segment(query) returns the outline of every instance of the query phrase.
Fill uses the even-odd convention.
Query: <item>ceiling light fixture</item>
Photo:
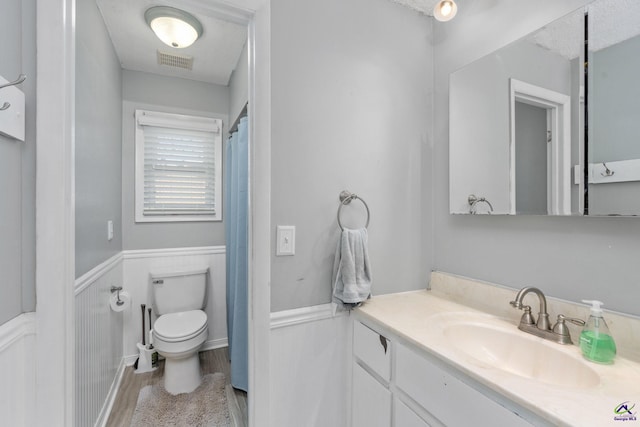
[[[434,8],[434,16],[436,20],[444,22],[448,21],[454,18],[457,12],[457,7],[456,3],[452,0],[440,0]]]
[[[148,9],[145,13],[145,19],[147,23],[159,39],[165,44],[174,48],[184,48],[193,44],[203,33],[203,28],[201,24],[195,17],[188,13],[179,9],[163,6],[156,6]]]

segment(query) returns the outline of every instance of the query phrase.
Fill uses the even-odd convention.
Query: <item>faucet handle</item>
[[[571,318],[565,316],[560,313],[557,317],[557,321],[553,328],[553,332],[559,335],[558,342],[562,344],[573,344],[568,327],[566,325],[565,320],[575,324],[579,326],[584,326],[585,322],[581,319]]]
[[[580,319],[567,317],[561,314],[560,313],[557,317],[557,321],[556,325],[561,322],[563,325],[566,320],[579,326],[583,326],[586,325],[584,321]]]

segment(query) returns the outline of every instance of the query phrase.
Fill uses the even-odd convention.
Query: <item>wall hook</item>
[[[609,177],[614,175],[615,173],[614,171],[610,170],[607,166],[605,162],[602,163],[605,169],[605,172],[600,174],[603,176],[608,177]]]
[[[20,74],[16,80],[12,82],[7,83],[2,85],[0,85],[0,89],[7,87],[18,85],[26,80],[27,76],[23,74]]]
[[[22,74],[20,74],[16,80],[2,85],[0,85],[0,89],[8,87],[17,85],[25,81],[26,79],[26,75]],[[12,105],[8,102],[4,102],[2,106],[0,107],[0,111],[3,111],[8,109]]]

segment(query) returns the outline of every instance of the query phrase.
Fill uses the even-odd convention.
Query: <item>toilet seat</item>
[[[192,310],[190,311],[166,314],[159,317],[156,321],[153,329],[155,337],[165,342],[179,342],[188,340],[202,333],[207,327],[207,316],[205,312],[201,310]]]

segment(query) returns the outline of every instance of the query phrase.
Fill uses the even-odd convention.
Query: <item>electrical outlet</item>
[[[277,234],[276,238],[277,244],[276,256],[293,256],[295,253],[295,226],[277,226]]]

